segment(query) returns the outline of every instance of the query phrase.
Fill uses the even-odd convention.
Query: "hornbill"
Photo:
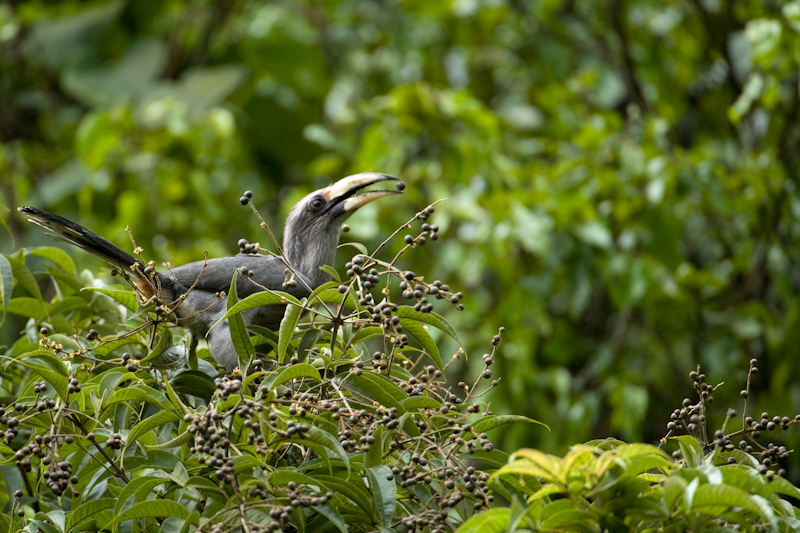
[[[199,338],[206,338],[211,353],[217,362],[229,370],[237,366],[238,357],[233,345],[227,320],[215,325],[226,312],[226,302],[219,294],[230,289],[234,273],[238,270],[247,274],[237,276],[237,295],[244,297],[264,289],[283,290],[301,299],[329,278],[319,267],[333,264],[339,239],[342,222],[362,206],[376,199],[397,193],[404,188],[399,180],[395,191],[382,190],[358,192],[375,183],[399,178],[381,173],[362,173],[344,178],[330,186],[307,195],[292,208],[284,225],[283,257],[241,253],[235,256],[194,262],[162,272],[155,272],[140,260],[89,230],[69,220],[37,208],[26,206],[18,208],[31,221],[51,231],[47,235],[77,246],[131,275],[136,288],[145,299],[155,298],[173,308],[178,324],[190,330],[194,345]],[[242,314],[245,324],[277,329],[283,316],[285,306],[271,305],[247,310]],[[294,277],[294,283],[285,283],[288,277]]]

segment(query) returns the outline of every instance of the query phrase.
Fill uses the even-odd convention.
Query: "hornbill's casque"
[[[237,276],[237,295],[242,298],[262,290],[259,286],[274,290],[283,290],[297,297],[304,297],[329,278],[320,266],[333,264],[343,221],[365,204],[398,191],[359,191],[378,182],[399,179],[383,173],[362,173],[345,178],[328,187],[316,191],[301,199],[291,210],[285,224],[283,243],[283,257],[266,255],[246,254],[194,262],[163,272],[152,273],[142,261],[82,226],[46,211],[28,206],[17,208],[33,222],[51,231],[48,235],[58,240],[70,242],[133,276],[133,281],[143,298],[155,298],[173,307],[178,323],[190,330],[194,344],[198,338],[205,338],[216,361],[229,370],[237,366],[238,358],[232,342],[227,319],[214,326],[226,312],[225,299],[218,296],[221,291],[229,291],[234,272],[244,267],[249,276]],[[251,309],[242,313],[245,323],[277,329],[283,316],[284,306],[273,305]],[[296,283],[287,284],[287,263],[291,266]]]

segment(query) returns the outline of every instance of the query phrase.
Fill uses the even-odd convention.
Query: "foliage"
[[[513,499],[512,506],[495,508],[471,518],[458,529],[458,533],[514,530],[595,532],[621,530],[678,532],[687,531],[797,531],[799,509],[790,504],[785,497],[799,498],[800,490],[783,478],[776,477],[768,480],[757,472],[748,455],[732,453],[715,451],[704,457],[696,438],[687,436],[680,438],[689,458],[683,465],[674,465],[668,454],[651,445],[604,441],[574,447],[562,458],[525,448],[512,454],[510,463],[496,471],[489,480],[489,485]]]
[[[791,452],[770,442],[766,448],[757,442],[764,432],[786,429],[800,421],[800,416],[769,419],[765,412],[757,422],[746,414],[750,378],[758,371],[755,361],[751,361],[747,385],[742,392],[745,402],[741,429],[734,429],[737,411],[728,408],[723,426],[712,433],[709,418],[714,388],[698,370],[690,373],[700,400],[694,403],[687,397],[672,414],[669,431],[688,433],[662,440],[661,445],[679,445],[671,456],[659,447],[647,444],[629,444],[613,439],[600,440],[573,447],[563,458],[532,449],[522,449],[510,455],[509,463],[493,473],[486,485],[512,503],[471,517],[457,529],[459,533],[514,530],[595,532],[612,531],[658,531],[671,532],[694,531],[797,531],[800,526],[799,489],[784,478],[786,470],[777,467]]]
[[[0,242],[10,253],[13,239],[29,248],[44,242],[12,209],[27,202],[78,220],[121,244],[128,224],[147,254],[177,263],[235,253],[238,238],[256,239],[243,210],[230,209],[241,191],[249,188],[275,228],[294,199],[330,179],[369,169],[402,175],[414,210],[434,198],[449,197],[438,209],[442,238],[436,271],[470,295],[465,311],[452,318],[468,351],[479,352],[500,323],[506,326],[504,355],[495,363],[508,385],[489,393],[494,411],[539,417],[553,429],[544,434],[511,427],[499,440],[563,454],[569,444],[602,435],[655,442],[666,422],[661,405],[675,405],[688,391],[675,384],[698,363],[729,383],[744,379],[744,361],[758,357],[764,378],[751,394],[760,411],[799,411],[800,385],[794,377],[800,302],[798,199],[798,2],[609,0],[454,0],[450,2],[274,1],[25,1],[0,4],[0,139],[0,224],[13,236]],[[381,213],[367,208],[353,226],[352,239],[369,242],[403,222],[402,209]],[[0,329],[1,345],[11,345],[24,324],[12,316]],[[453,365],[454,382],[481,370],[480,357]],[[406,267],[427,272],[435,257],[417,254]],[[729,404],[739,391],[724,386],[717,395]],[[96,265],[83,256],[78,266]]]
[[[789,453],[782,445],[753,450],[760,433],[791,426],[798,418],[755,422],[748,416],[741,431],[716,431],[711,441],[706,436],[714,388],[698,370],[691,374],[700,401],[685,400],[672,416],[668,431],[689,433],[675,438],[681,449],[671,456],[657,447],[608,439],[574,447],[562,458],[526,448],[509,455],[494,447],[486,432],[516,423],[537,423],[523,416],[491,414],[483,398],[499,381],[493,369],[504,331],[492,337],[480,376],[471,384],[447,385],[451,364],[465,355],[462,347],[448,360],[428,332],[437,329],[458,344],[458,333],[433,309],[436,302],[462,309],[462,295],[440,281],[401,268],[409,252],[438,237],[438,227],[428,221],[436,209],[429,205],[370,254],[359,244],[342,280],[335,269],[327,269],[333,278],[302,301],[279,291],[257,292],[239,301],[235,273],[227,298],[227,316],[241,365],[231,375],[219,375],[207,348],[190,352],[191,341],[170,330],[173,303],[138,299],[133,291],[76,272],[71,258],[58,248],[23,249],[0,260],[5,312],[27,317],[26,333],[3,355],[4,408],[0,408],[0,459],[8,493],[2,493],[9,514],[0,515],[0,529],[57,533],[76,531],[293,531],[462,531],[553,530],[586,532],[615,530],[652,531],[798,530],[797,510],[783,496],[800,497],[778,465]],[[287,306],[278,332],[244,324],[240,313],[259,305]],[[399,240],[403,230],[412,230],[400,253],[385,262],[378,253],[393,239]],[[757,362],[751,361],[743,397],[747,400]],[[35,257],[44,260],[42,272],[31,272]],[[729,409],[723,430],[736,413]]]
[[[4,408],[0,408],[0,451],[7,488],[14,493],[7,515],[0,515],[0,530],[53,531],[143,531],[157,525],[161,531],[324,531],[367,531],[426,525],[438,531],[449,530],[494,500],[485,485],[490,474],[474,465],[495,468],[506,462],[508,455],[495,449],[485,432],[516,422],[535,422],[522,416],[492,415],[481,398],[496,383],[490,370],[501,336],[494,336],[480,376],[471,385],[449,386],[444,375],[452,360],[465,356],[461,348],[451,359],[444,358],[428,331],[437,329],[459,342],[453,327],[432,309],[435,300],[460,308],[460,296],[438,280],[428,283],[423,276],[399,268],[400,253],[389,263],[358,245],[359,251],[347,265],[347,280],[326,282],[301,301],[282,291],[257,292],[239,301],[233,274],[226,315],[241,364],[230,376],[219,376],[207,348],[190,352],[191,341],[172,332],[172,303],[138,299],[132,291],[75,273],[73,261],[57,248],[23,249],[2,258],[3,295],[12,293],[12,283],[29,295],[13,294],[4,310],[28,318],[26,333],[4,354]],[[241,311],[266,304],[287,306],[278,332],[255,326],[245,329]],[[436,209],[430,205],[404,226],[420,221],[419,232],[402,248],[405,252],[436,236],[436,226],[425,222]],[[48,259],[44,272],[30,272],[33,257]],[[54,296],[43,296],[36,275],[53,288]],[[397,298],[414,300],[414,305],[398,305]]]

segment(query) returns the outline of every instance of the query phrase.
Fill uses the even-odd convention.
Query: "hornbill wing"
[[[172,278],[187,289],[194,286],[194,290],[208,293],[229,292],[234,272],[238,271],[236,288],[239,298],[243,298],[266,289],[288,292],[294,296],[301,298],[309,295],[310,282],[307,277],[299,273],[295,274],[296,287],[284,289],[283,284],[287,277],[285,271],[287,267],[282,260],[274,256],[250,254],[239,254],[235,256],[208,260],[206,265],[204,261],[199,261],[173,268],[170,272],[162,270],[162,275],[167,278]],[[246,267],[250,274],[249,279],[242,274],[241,267]]]

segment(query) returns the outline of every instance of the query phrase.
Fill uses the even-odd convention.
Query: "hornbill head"
[[[301,199],[290,211],[284,230],[284,254],[289,263],[301,273],[309,277],[316,287],[327,279],[327,274],[320,270],[320,266],[333,264],[339,239],[342,223],[359,208],[379,198],[399,193],[402,188],[398,186],[396,190],[378,190],[358,192],[376,183],[389,180],[399,181],[397,177],[386,174],[369,172],[353,175],[342,179],[328,187],[316,191]]]

